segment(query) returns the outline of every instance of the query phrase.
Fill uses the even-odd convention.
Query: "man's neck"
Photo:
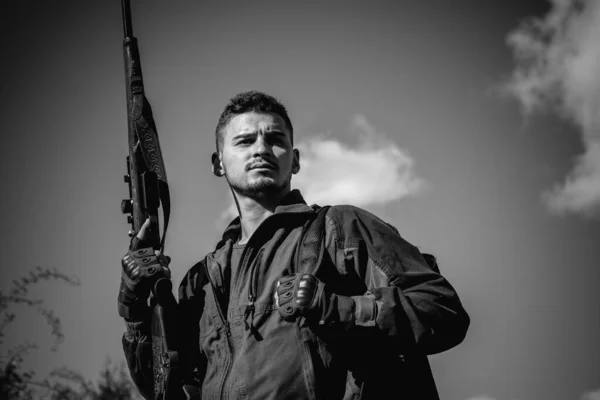
[[[288,188],[275,196],[270,196],[267,198],[252,198],[236,194],[237,206],[240,218],[241,228],[241,236],[238,244],[245,244],[255,231],[265,219],[274,213],[276,208],[284,197],[291,191]]]

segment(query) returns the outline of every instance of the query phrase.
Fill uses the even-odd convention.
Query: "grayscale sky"
[[[139,39],[147,95],[153,107],[172,193],[172,217],[167,242],[175,283],[215,245],[230,215],[230,195],[224,181],[210,174],[210,156],[214,149],[214,126],[227,100],[240,91],[256,88],[280,98],[290,111],[303,168],[291,183],[302,190],[309,203],[350,203],[364,207],[396,226],[407,240],[439,258],[441,270],[457,290],[473,320],[465,343],[447,352],[430,358],[442,399],[549,400],[600,399],[600,382],[599,207],[600,175],[600,55],[591,44],[600,39],[600,1],[584,1],[581,16],[566,8],[570,1],[443,1],[265,1],[241,2],[132,0],[135,36]],[[11,1],[0,5],[0,164],[5,178],[0,203],[2,269],[0,290],[34,266],[53,267],[81,279],[81,287],[41,283],[33,294],[44,299],[63,321],[65,340],[55,353],[48,350],[50,330],[40,316],[23,312],[12,326],[6,348],[27,339],[41,345],[26,361],[42,375],[55,366],[68,365],[95,379],[107,356],[121,361],[121,335],[125,329],[116,311],[121,256],[126,252],[128,226],[118,204],[128,194],[123,178],[127,150],[120,1]],[[528,17],[539,17],[544,29],[566,29],[554,42],[536,42],[535,33],[520,25]],[[544,107],[544,98],[559,107]]]

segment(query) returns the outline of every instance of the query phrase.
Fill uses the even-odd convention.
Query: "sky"
[[[242,91],[256,88],[279,98],[289,109],[302,168],[292,181],[310,204],[352,204],[365,208],[397,227],[404,239],[437,256],[443,273],[456,289],[473,321],[464,344],[429,359],[443,400],[600,400],[600,307],[598,259],[600,255],[600,52],[600,1],[563,1],[418,1],[241,2],[132,0],[134,34],[139,40],[146,91],[154,111],[172,197],[172,214],[166,243],[174,281],[178,283],[189,267],[213,249],[231,214],[231,198],[225,182],[211,174],[210,161],[218,117],[229,98]],[[128,224],[120,211],[120,201],[129,195],[122,177],[126,172],[127,138],[120,1],[3,2],[0,6],[0,138],[0,165],[5,176],[0,204],[2,264],[0,290],[37,266],[56,269],[80,279],[81,286],[42,282],[31,291],[61,318],[65,339],[55,352],[50,351],[50,329],[41,316],[20,309],[2,352],[28,339],[39,346],[25,361],[42,376],[55,367],[67,365],[94,379],[108,357],[122,361],[121,336],[125,328],[116,311],[121,257],[126,253]]]

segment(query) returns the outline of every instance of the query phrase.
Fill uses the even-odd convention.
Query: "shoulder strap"
[[[296,261],[296,271],[299,273],[306,273],[315,274],[322,262],[325,249],[325,220],[327,212],[330,206],[319,207],[313,204],[315,211],[314,217],[308,221],[303,230],[301,241]]]
[[[309,273],[314,274],[322,262],[324,253],[325,229],[325,220],[327,212],[330,206],[319,207],[315,205],[311,206],[315,211],[314,216],[307,223],[303,229],[302,237],[296,261],[296,269],[298,273]],[[440,272],[436,258],[432,254],[426,253],[421,253],[424,259],[432,270],[439,274]],[[393,225],[388,224],[397,234],[397,230]]]
[[[315,216],[308,221],[303,230],[300,246],[297,256],[296,263],[296,273],[310,273],[314,275],[322,262],[325,250],[325,221],[327,212],[330,206],[319,207],[313,204],[313,209],[315,209]],[[427,391],[431,399],[439,399],[439,397],[427,355],[419,353],[404,355],[405,361],[414,367],[418,374],[422,373],[428,383]],[[435,257],[430,254],[424,253],[423,255],[429,266],[436,271],[439,271]],[[393,226],[391,227],[397,232]]]

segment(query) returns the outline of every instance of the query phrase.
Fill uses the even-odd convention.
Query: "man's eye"
[[[278,136],[274,136],[274,137],[269,138],[269,142],[275,144],[282,144],[284,141],[282,137]]]
[[[247,145],[251,144],[252,140],[250,139],[244,139],[237,141],[236,145]]]

